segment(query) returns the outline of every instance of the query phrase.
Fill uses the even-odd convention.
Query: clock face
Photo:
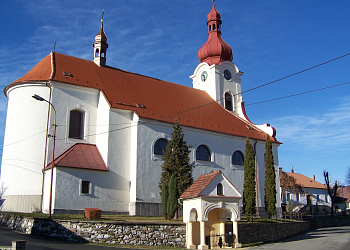
[[[230,71],[226,69],[225,71],[224,69],[224,76],[226,80],[230,80],[232,78],[231,73]]]
[[[201,79],[203,82],[206,81],[206,80],[208,76],[207,72],[205,70],[201,75]]]

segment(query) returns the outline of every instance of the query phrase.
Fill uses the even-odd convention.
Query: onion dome
[[[221,34],[221,23],[222,25],[221,15],[216,9],[213,0],[213,6],[211,12],[207,15],[208,21],[207,20],[208,30],[208,39],[204,45],[198,50],[198,55],[200,62],[205,62],[210,65],[215,64],[221,65],[220,64],[225,61],[233,61],[233,56],[232,48],[222,39]]]

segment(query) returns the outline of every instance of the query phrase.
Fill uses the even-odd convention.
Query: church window
[[[209,25],[209,31],[211,31],[211,25]]]
[[[69,130],[69,138],[78,139],[83,139],[84,137],[84,112],[80,110],[75,109],[70,111]]]
[[[230,111],[233,111],[232,99],[232,95],[230,93],[226,92],[225,95],[225,108]]]
[[[91,184],[90,186],[90,181],[81,181],[81,194],[90,194],[90,190],[91,192],[90,188]]]
[[[97,48],[95,52],[95,57],[98,57],[99,55],[99,49]]]
[[[105,57],[105,52],[103,48],[101,51],[101,57]]]
[[[232,156],[232,164],[235,165],[242,165],[243,167],[244,163],[244,158],[243,154],[239,151],[235,151],[233,155]]]
[[[168,142],[166,139],[162,138],[161,138],[157,140],[154,145],[154,154],[159,155],[163,155],[167,146]]]
[[[211,155],[210,151],[207,146],[203,145],[201,145],[197,147],[196,154],[196,160],[207,161],[211,161]]]
[[[213,30],[217,29],[216,28],[214,23],[213,26]]]
[[[223,186],[220,182],[217,186],[217,195],[222,196],[223,196]]]

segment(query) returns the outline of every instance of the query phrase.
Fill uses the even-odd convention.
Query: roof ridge
[[[184,85],[172,82],[154,77],[133,72],[123,69],[108,65],[107,65],[104,67],[99,67],[97,64],[98,68],[104,68],[108,69],[117,70],[122,72],[127,73],[144,77],[160,81],[165,82],[179,86],[191,89],[195,89],[194,88]],[[69,57],[77,59],[86,61],[90,63],[94,63],[93,61],[88,59],[80,58],[79,57],[70,55],[52,51],[53,55],[57,54],[60,55]]]

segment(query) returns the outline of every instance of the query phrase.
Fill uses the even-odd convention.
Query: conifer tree
[[[195,164],[190,164],[190,148],[192,147],[187,145],[182,132],[182,128],[177,122],[173,126],[173,132],[171,135],[171,139],[168,144],[162,158],[163,161],[162,168],[161,178],[159,184],[159,188],[162,189],[163,183],[169,184],[170,179],[172,174],[175,176],[177,184],[177,194],[179,198],[184,191],[193,183],[192,171]]]
[[[178,202],[177,186],[177,182],[175,177],[176,176],[172,175],[169,182],[168,193],[169,191],[168,200],[167,209],[168,213],[168,217],[169,219],[173,218],[177,210]]]
[[[167,183],[164,182],[162,185],[162,190],[161,201],[162,213],[165,219],[168,219],[168,187]]]
[[[276,175],[275,171],[274,160],[272,150],[272,146],[271,142],[270,137],[268,134],[267,137],[265,145],[265,207],[266,211],[271,212],[275,212],[276,210],[276,205],[277,201],[276,196],[277,193],[276,188]]]
[[[256,192],[255,169],[255,156],[254,151],[252,145],[249,140],[249,138],[246,138],[245,158],[244,161],[244,189],[243,193],[244,199],[244,203],[243,205],[245,213],[247,217],[248,221],[250,221],[252,216],[256,213]]]

